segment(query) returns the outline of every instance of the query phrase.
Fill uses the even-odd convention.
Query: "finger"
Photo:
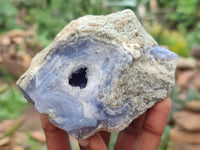
[[[105,131],[101,131],[99,132],[104,141],[104,142],[106,145],[107,148],[109,146],[110,136],[111,134]]]
[[[101,136],[107,148],[109,145],[110,137],[110,133],[109,133],[105,131],[100,131],[99,133]],[[88,150],[88,146],[89,142],[88,140],[79,140],[79,144],[82,144],[80,146],[80,150]]]
[[[134,143],[138,136],[141,131],[145,115],[144,113],[143,115],[142,115],[136,119],[124,130],[120,132],[114,149],[116,150],[120,150],[124,149],[127,150],[131,150],[133,147]]]
[[[41,120],[43,128],[45,133],[47,146],[48,150],[71,150],[70,145],[68,133],[63,130],[56,127],[49,121],[45,115],[41,114],[40,117],[41,115]]]
[[[88,146],[89,150],[107,150],[107,148],[105,144],[103,139],[99,133],[96,133],[96,134],[89,138],[88,141],[89,139],[89,143]]]
[[[88,148],[86,147],[84,147],[79,144],[80,150],[88,150]]]
[[[105,144],[103,139],[99,133],[97,133],[87,139],[85,140],[79,140],[79,143],[84,150],[107,150],[106,144]],[[83,141],[85,143],[89,142],[88,143],[87,145],[83,145]]]
[[[78,140],[79,144],[80,150],[88,150],[88,146],[87,148],[89,142],[88,139],[84,140],[82,139],[80,139]]]
[[[143,128],[140,135],[139,136],[135,145],[134,146],[134,150],[157,150],[159,145],[160,139],[166,124],[168,115],[171,105],[171,100],[168,98],[167,98],[159,102],[150,109],[147,111],[144,122]]]

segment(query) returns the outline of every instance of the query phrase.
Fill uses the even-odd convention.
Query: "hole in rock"
[[[70,85],[76,87],[74,86],[79,86],[80,88],[81,89],[86,87],[87,83],[87,79],[86,74],[87,68],[81,68],[73,72],[72,73],[69,77],[69,83]]]

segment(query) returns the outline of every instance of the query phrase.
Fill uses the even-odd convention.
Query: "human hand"
[[[119,133],[117,141],[114,150],[157,150],[159,145],[160,139],[166,124],[168,115],[171,105],[171,101],[168,97],[156,104],[145,113],[136,119],[125,129]],[[47,117],[41,114],[41,119],[43,127],[46,137],[48,150],[71,150],[70,146],[69,137],[67,133],[63,130],[56,127],[48,121]],[[102,131],[97,133],[85,140],[79,140],[80,148],[82,150],[107,150],[110,138],[110,133]]]

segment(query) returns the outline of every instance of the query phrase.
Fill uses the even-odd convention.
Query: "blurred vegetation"
[[[177,31],[171,31],[168,29],[164,27],[160,24],[156,24],[151,28],[150,33],[159,44],[163,46],[167,46],[170,50],[172,50],[180,56],[186,57],[189,56],[190,52],[189,46],[186,39],[182,34]]]
[[[34,138],[31,138],[30,133],[27,133],[27,144],[31,146],[30,147],[28,150],[46,150],[46,145],[44,143],[40,143],[32,139]]]
[[[33,23],[35,22],[38,26],[38,33],[40,33],[40,37],[43,39],[52,40],[55,35],[68,23],[72,20],[79,17],[80,16],[88,14],[100,14],[100,12],[102,12],[107,13],[107,9],[102,6],[103,1],[99,1],[94,3],[90,3],[89,0],[83,0],[85,1],[79,0],[76,1],[72,0],[67,0],[69,1],[61,0],[49,0],[39,8],[37,5],[29,9],[29,13],[26,17],[25,21],[29,23]],[[96,9],[91,9],[94,8]]]
[[[172,50],[180,55],[185,57],[189,56],[189,54],[191,47],[198,44],[200,40],[200,0],[189,0],[191,1],[179,0],[175,1],[171,0],[167,1],[161,0],[157,0],[157,8],[154,12],[150,6],[150,0],[41,0],[34,0],[30,1],[24,0],[0,0],[0,32],[8,31],[12,29],[19,28],[26,29],[32,27],[37,28],[38,35],[41,42],[46,46],[50,43],[58,32],[68,23],[72,20],[84,15],[90,14],[99,15],[107,14],[109,13],[128,8],[134,10],[137,14],[139,6],[142,4],[145,6],[146,11],[146,15],[141,21],[147,20],[150,25],[152,29],[149,29],[147,25],[146,27],[151,33],[153,37],[157,40],[159,44],[168,46]],[[155,18],[159,23],[155,23]],[[153,24],[150,23],[154,22]]]
[[[0,73],[0,93],[0,120],[5,119],[9,119],[19,117],[24,109],[24,108],[28,102],[26,101],[21,92],[17,87],[13,85],[14,79],[7,71],[5,71]]]
[[[24,107],[27,103],[27,102],[22,95],[18,88],[12,86],[9,88],[4,92],[0,94],[0,119],[6,119],[15,118],[20,116],[24,108]]]
[[[118,134],[120,133],[117,132],[115,133],[111,133],[110,141],[109,146],[109,150],[113,150],[116,142],[117,140]]]
[[[17,12],[23,10],[26,12],[23,17],[20,21],[24,23],[19,26],[24,29],[31,26],[36,26],[38,34],[40,39],[45,45],[45,46],[49,44],[53,39],[58,32],[68,23],[72,20],[84,15],[91,14],[98,15],[107,14],[112,12],[116,9],[105,5],[105,0],[42,0],[44,1],[34,0],[30,1],[24,0],[4,0],[0,2],[0,10],[2,10],[1,15],[4,19],[0,25],[3,27],[4,31],[10,30],[17,26],[15,21]],[[5,11],[10,10],[12,11]]]
[[[167,125],[164,130],[163,135],[162,134],[160,145],[158,150],[167,150],[169,146],[170,142],[170,132],[172,127],[168,125]]]
[[[190,1],[182,0],[175,0],[177,1],[171,0],[166,1],[162,0],[157,1],[159,2],[160,9],[163,14],[162,13],[163,20],[162,18],[162,23],[166,25],[171,29],[174,29],[180,32],[185,36],[186,36],[189,46],[195,45],[199,44],[200,40],[200,15],[200,0],[188,0]]]
[[[0,34],[15,29],[21,29],[25,30],[32,29],[36,29],[37,33],[37,36],[44,47],[50,44],[57,33],[67,24],[72,20],[88,14],[99,15],[103,15],[128,8],[133,10],[148,31],[160,45],[167,47],[181,56],[186,57],[190,56],[190,52],[193,46],[200,45],[200,0],[167,0],[169,1],[161,0],[156,0],[157,4],[155,8],[151,6],[151,0],[30,0],[32,1],[24,0],[0,0]],[[0,120],[18,117],[22,112],[27,103],[16,86],[14,86],[15,79],[11,76],[4,72],[1,74],[2,70],[0,67],[0,79],[7,84],[0,85]],[[169,119],[169,123],[173,112],[176,111],[182,107],[186,101],[193,100],[200,100],[200,95],[196,89],[190,89],[188,90],[184,99],[178,97],[179,93],[176,87],[171,96],[173,100],[172,110]],[[172,126],[167,126],[162,137],[159,150],[166,150],[169,144],[169,133]],[[118,133],[113,133],[111,136],[111,141],[109,149],[113,149]],[[35,146],[31,149],[41,149],[41,145],[28,138],[28,143]],[[145,16],[141,16],[139,12],[142,5]]]
[[[13,29],[18,28],[16,21],[16,17],[18,13],[18,10],[16,6],[12,4],[13,3],[9,0],[0,0],[0,32],[8,31]]]

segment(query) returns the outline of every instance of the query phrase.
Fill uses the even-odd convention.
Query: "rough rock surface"
[[[30,67],[25,74],[21,76],[17,83],[27,99],[33,103],[38,111],[47,115],[50,121],[57,126],[63,129],[76,138],[86,138],[100,130],[105,130],[110,132],[119,131],[126,127],[136,118],[157,102],[165,98],[172,92],[174,85],[174,73],[178,57],[176,54],[166,49],[159,47],[156,42],[144,29],[133,12],[129,10],[119,12],[104,16],[94,16],[90,15],[82,17],[69,23],[56,37],[53,43],[38,54],[33,59]]]

